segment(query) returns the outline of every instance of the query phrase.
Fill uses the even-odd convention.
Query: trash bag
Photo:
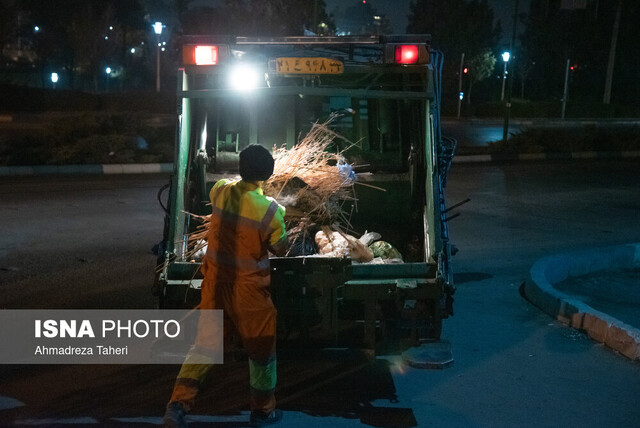
[[[358,239],[348,234],[338,231],[332,231],[324,226],[322,230],[316,233],[315,238],[316,244],[318,245],[319,253],[328,257],[350,257],[353,261],[366,262],[372,261],[373,257],[371,250]]]
[[[312,235],[307,233],[300,233],[293,236],[289,238],[289,248],[286,256],[292,257],[312,255],[317,253],[317,249]]]
[[[373,257],[379,257],[385,259],[398,259],[402,260],[402,256],[398,250],[389,243],[385,241],[377,241],[370,245],[369,248],[373,253]]]
[[[371,232],[365,231],[365,232],[359,239],[360,242],[364,245],[368,247],[369,246],[375,241],[379,240],[381,237],[380,233],[375,232]]]
[[[345,257],[350,255],[349,242],[338,232],[327,230],[325,231],[321,230],[316,233],[315,237],[315,241],[318,247],[319,254],[329,257]]]

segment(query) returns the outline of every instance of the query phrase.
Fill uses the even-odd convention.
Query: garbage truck
[[[348,257],[323,257],[316,254],[291,257],[270,257],[272,298],[278,312],[278,345],[358,348],[372,353],[400,349],[440,339],[443,319],[453,315],[454,286],[451,259],[456,248],[449,242],[448,221],[455,216],[445,204],[444,190],[455,147],[455,140],[442,137],[440,123],[440,88],[443,53],[431,48],[431,35],[391,35],[385,36],[293,37],[183,36],[182,62],[177,72],[177,111],[174,163],[170,181],[158,195],[166,214],[154,287],[161,308],[181,308],[197,306],[202,276],[186,237],[198,227],[197,216],[211,214],[208,193],[217,180],[237,176],[239,151],[251,144],[260,144],[272,151],[274,147],[293,148],[314,123],[323,123],[333,116],[329,126],[339,136],[331,150],[343,150],[349,162],[357,163],[354,180],[367,185],[357,186],[349,217],[354,231],[375,231],[403,259],[394,263],[356,263]],[[354,142],[350,148],[340,147],[344,141]]]

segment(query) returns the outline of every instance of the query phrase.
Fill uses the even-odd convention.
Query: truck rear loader
[[[369,186],[357,186],[350,219],[353,230],[377,232],[402,255],[403,264],[354,263],[349,257],[319,257],[315,255],[271,258],[271,293],[278,312],[278,346],[359,348],[374,353],[389,349],[400,350],[441,337],[442,320],[453,314],[454,287],[451,266],[452,246],[449,241],[444,189],[456,142],[440,135],[440,85],[443,54],[430,48],[430,35],[401,35],[395,36],[254,38],[223,36],[195,36],[183,38],[183,62],[177,74],[177,126],[173,172],[168,186],[165,223],[154,287],[161,308],[197,306],[201,279],[198,260],[192,260],[186,237],[198,226],[192,214],[209,215],[208,194],[216,180],[237,175],[238,153],[249,144],[261,144],[270,150],[283,145],[291,149],[313,124],[330,121],[331,129],[356,145],[343,152],[350,162],[358,165],[356,178]],[[336,139],[334,150],[344,150],[342,139]]]

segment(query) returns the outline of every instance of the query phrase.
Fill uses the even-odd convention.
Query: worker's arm
[[[225,185],[231,182],[231,180],[227,179],[220,179],[213,185],[210,191],[209,195],[209,199],[214,207],[215,205],[215,200],[216,196],[220,193],[220,189]]]
[[[271,223],[272,231],[269,242],[269,251],[279,257],[285,256],[288,248],[288,243],[287,234],[284,221],[285,209],[281,204],[276,211]]]

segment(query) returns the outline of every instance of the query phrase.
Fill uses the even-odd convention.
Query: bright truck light
[[[242,91],[246,91],[254,89],[260,85],[260,72],[256,69],[248,65],[243,64],[232,68],[229,78],[230,78],[230,86],[234,89]]]

